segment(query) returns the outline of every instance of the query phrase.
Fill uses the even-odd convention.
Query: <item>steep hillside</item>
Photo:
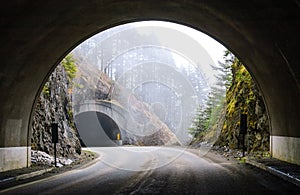
[[[180,142],[172,131],[153,113],[149,110],[149,106],[145,102],[140,101],[125,88],[122,86],[113,82],[107,75],[89,64],[84,64],[77,59],[78,74],[75,83],[73,103],[74,103],[75,112],[80,104],[87,100],[103,100],[112,101],[126,109],[129,114],[127,117],[130,130],[122,132],[122,139],[124,144],[143,145],[171,145],[175,144],[179,146]]]
[[[246,143],[248,152],[257,151],[269,151],[269,123],[267,114],[262,97],[251,76],[244,66],[235,57],[232,67],[232,71],[233,77],[231,85],[226,93],[226,109],[225,120],[220,134],[219,139],[216,144],[229,146],[231,148],[241,148],[241,140],[242,138],[240,133],[240,114],[247,114],[248,118],[248,129],[246,139]]]
[[[69,56],[60,64],[56,68],[50,76],[41,93],[33,115],[32,134],[31,141],[33,150],[39,150],[47,153],[53,155],[53,145],[51,142],[51,123],[56,122],[58,123],[59,131],[59,142],[57,145],[57,155],[63,157],[74,157],[74,155],[81,153],[81,146],[74,126],[72,112],[71,96],[72,94],[72,85],[71,80],[74,75],[76,70],[74,68],[71,57]]]

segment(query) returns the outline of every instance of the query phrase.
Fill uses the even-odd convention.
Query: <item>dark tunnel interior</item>
[[[120,134],[120,130],[118,126],[114,120],[108,116],[102,113],[98,112],[90,111],[91,112],[86,112],[79,114],[75,116],[75,122],[80,138],[80,139],[82,146],[89,147],[94,147],[113,146],[117,146],[116,139],[117,141],[117,135]]]

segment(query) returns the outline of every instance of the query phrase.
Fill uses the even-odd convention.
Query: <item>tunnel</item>
[[[48,77],[63,57],[79,44],[93,35],[106,29],[122,24],[137,21],[157,20],[174,22],[188,26],[203,32],[214,38],[232,51],[243,63],[252,75],[262,94],[270,117],[271,147],[271,153],[273,157],[296,164],[300,164],[300,125],[299,120],[300,100],[300,69],[299,62],[300,50],[299,46],[300,38],[300,4],[298,0],[293,1],[251,0],[243,2],[217,0],[213,1],[207,0],[201,1],[193,0],[189,1],[171,0],[158,1],[154,0],[125,0],[121,1],[99,0],[82,1],[76,0],[71,2],[54,0],[48,1],[10,0],[1,3],[1,34],[0,38],[1,46],[0,99],[1,103],[0,112],[0,171],[30,166],[30,143],[32,114],[39,94]]]
[[[75,116],[75,121],[76,127],[78,131],[81,144],[85,147],[99,147],[118,146],[119,144],[118,140],[117,139],[121,140],[121,133],[119,128],[115,121],[104,113],[92,111],[88,111],[90,112],[84,112]],[[118,135],[119,133],[119,137],[118,139]]]

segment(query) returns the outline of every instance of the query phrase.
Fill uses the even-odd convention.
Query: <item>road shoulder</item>
[[[22,184],[40,179],[52,176],[56,174],[62,173],[76,169],[81,168],[87,167],[93,164],[99,160],[100,156],[97,154],[88,150],[83,149],[81,155],[77,157],[77,158],[72,164],[61,167],[57,167],[46,165],[39,164],[37,165],[32,165],[32,166],[20,169],[12,170],[0,173],[0,190],[1,190],[14,186]]]

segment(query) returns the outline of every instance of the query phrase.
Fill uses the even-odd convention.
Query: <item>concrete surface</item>
[[[300,100],[300,69],[299,62],[300,50],[299,46],[300,38],[300,1],[251,0],[243,2],[217,0],[213,1],[206,0],[202,1],[192,0],[188,1],[174,0],[157,1],[153,0],[125,0],[121,1],[99,0],[82,1],[76,0],[71,2],[58,0],[46,1],[13,0],[2,2],[0,8],[1,18],[0,27],[1,33],[0,40],[1,44],[0,49],[1,64],[0,81],[0,148],[30,146],[30,137],[31,115],[39,93],[48,76],[65,55],[76,46],[94,34],[116,25],[134,21],[149,20],[158,20],[171,21],[186,25],[205,32],[225,45],[242,61],[253,76],[259,87],[265,100],[271,123],[271,135],[292,138],[300,138]],[[299,148],[289,148],[289,150],[278,142],[274,142],[272,148],[287,153],[291,156],[299,156]],[[300,165],[300,161],[281,155],[277,155],[276,151],[271,151],[274,156]],[[7,157],[2,157],[2,162],[8,161]],[[295,139],[297,143],[290,145],[295,146],[299,145],[299,141]],[[27,156],[22,155],[23,161],[27,160]],[[7,164],[0,164],[5,169]],[[25,165],[20,163],[19,168]]]
[[[275,158],[271,158],[269,159],[247,159],[246,162],[247,163],[254,166],[266,171],[287,181],[293,183],[299,187],[300,187],[300,166],[276,159]]]
[[[29,147],[8,147],[4,148],[0,148],[0,172],[20,168],[18,167],[23,167],[30,166],[30,160],[31,148]]]
[[[277,158],[282,159],[283,159],[286,161],[294,163],[300,162],[300,138],[293,137],[279,136],[271,136],[270,139],[272,150],[272,155]],[[294,152],[289,152],[289,151],[293,151]]]

